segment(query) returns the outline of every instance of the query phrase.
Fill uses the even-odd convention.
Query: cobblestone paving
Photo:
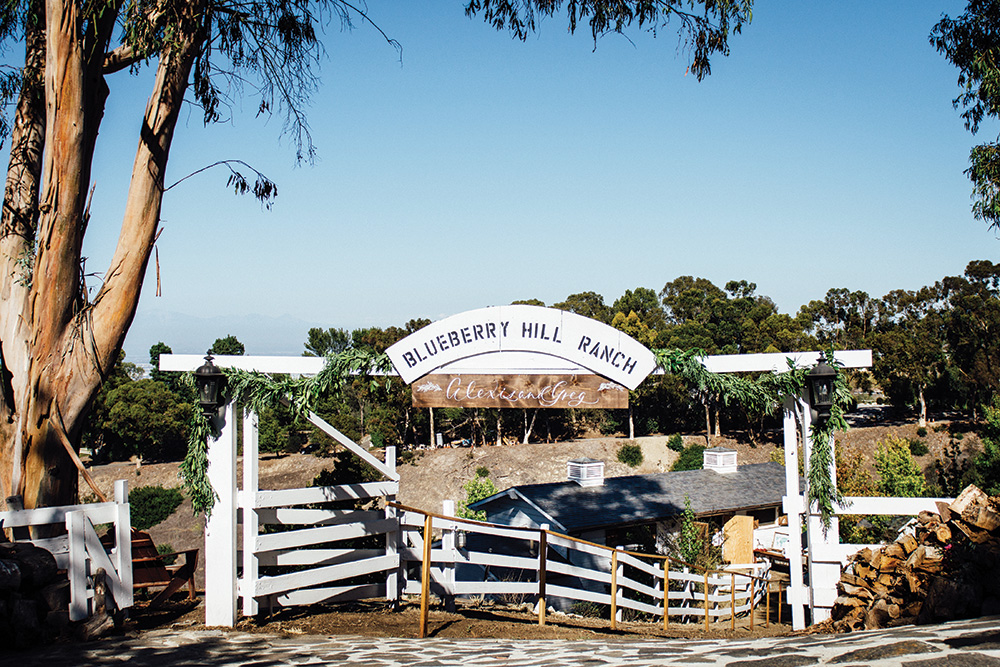
[[[1000,616],[933,626],[909,627],[844,635],[812,635],[746,640],[717,641],[680,639],[549,641],[414,639],[302,636],[290,637],[209,630],[156,630],[134,638],[109,639],[89,644],[62,644],[21,652],[0,652],[0,664],[19,667],[106,666],[150,667],[227,666],[269,667],[330,664],[345,667],[435,667],[449,665],[504,667],[552,667],[571,666],[622,667],[662,665],[714,665],[730,667],[797,667],[811,665],[934,667],[1000,667]]]

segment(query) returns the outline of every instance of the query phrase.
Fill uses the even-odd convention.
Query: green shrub
[[[578,601],[571,604],[571,613],[587,618],[599,618],[605,615],[605,606],[589,601]]]
[[[475,473],[477,477],[489,477],[490,473],[489,469],[485,466],[480,465],[476,469]]]
[[[680,452],[684,451],[684,445],[682,436],[678,434],[674,434],[670,436],[667,442],[667,448],[673,451]]]
[[[876,442],[876,446],[874,467],[880,478],[877,484],[878,494],[890,497],[922,497],[925,493],[925,479],[921,470],[914,461],[910,452],[910,443],[890,433],[882,440]]]
[[[929,448],[924,441],[917,439],[909,439],[909,447],[910,451],[913,456],[922,456],[929,453]]]
[[[637,467],[642,464],[644,459],[640,445],[633,442],[627,442],[620,447],[617,453],[617,457],[618,461],[631,467]]]
[[[134,487],[129,493],[130,514],[132,527],[141,530],[145,530],[160,523],[173,514],[184,498],[178,488],[165,488],[161,486]]]
[[[705,447],[701,445],[694,444],[686,447],[672,466],[671,471],[695,470],[703,468],[704,459],[703,454]]]
[[[924,427],[918,427],[917,431],[916,432],[918,437],[922,438],[926,437],[928,432],[926,428]]]
[[[488,477],[489,471],[483,465],[476,470],[476,477],[466,482],[462,487],[466,492],[466,498],[458,503],[456,515],[461,518],[485,521],[487,517],[486,512],[482,510],[477,511],[468,509],[469,505],[496,494],[498,490],[492,480]],[[480,471],[486,471],[486,475],[479,475]]]
[[[610,419],[607,419],[599,423],[599,428],[600,432],[604,435],[613,435],[619,432],[620,428],[618,423]]]

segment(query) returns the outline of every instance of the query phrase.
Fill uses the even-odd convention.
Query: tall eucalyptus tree
[[[219,120],[228,104],[245,92],[261,112],[282,114],[301,160],[314,154],[303,108],[317,85],[315,65],[322,53],[321,28],[331,21],[347,25],[367,15],[346,0],[13,0],[0,7],[0,37],[10,54],[17,48],[25,55],[0,67],[0,100],[16,110],[2,128],[11,147],[0,229],[0,492],[22,494],[27,508],[69,502],[76,497],[75,453],[86,413],[103,379],[109,375],[136,311],[145,271],[159,228],[167,165],[179,113],[185,100],[202,109],[206,124]],[[689,69],[699,78],[709,73],[709,56],[728,53],[727,37],[750,19],[751,0],[574,0],[469,0],[465,12],[525,40],[540,18],[566,11],[571,29],[589,23],[593,37],[634,28],[656,30],[672,22],[690,51]],[[101,124],[112,98],[108,78],[129,75],[147,76],[150,93],[141,120],[116,248],[99,290],[91,298],[83,280],[81,250],[88,227],[92,169]],[[275,193],[275,185],[261,176],[247,178],[230,164],[234,188],[267,199]]]

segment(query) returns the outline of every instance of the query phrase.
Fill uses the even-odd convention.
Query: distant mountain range
[[[216,339],[232,335],[245,345],[247,354],[301,356],[309,327],[332,326],[303,320],[288,316],[270,316],[255,314],[232,316],[219,316],[204,318],[176,312],[150,311],[139,310],[124,343],[127,361],[134,363],[147,363],[149,359],[149,349],[158,342],[166,343],[176,353],[203,354]]]

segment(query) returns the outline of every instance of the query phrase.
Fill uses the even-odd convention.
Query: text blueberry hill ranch
[[[511,337],[511,321],[500,321],[474,324],[442,333],[403,353],[402,358],[410,369],[441,352],[480,341],[507,339]],[[581,335],[575,350],[581,351],[630,375],[636,366],[636,360],[619,350],[614,346],[585,335]],[[563,345],[559,326],[548,327],[547,323],[523,322],[520,328],[520,338],[549,341],[555,344]]]

